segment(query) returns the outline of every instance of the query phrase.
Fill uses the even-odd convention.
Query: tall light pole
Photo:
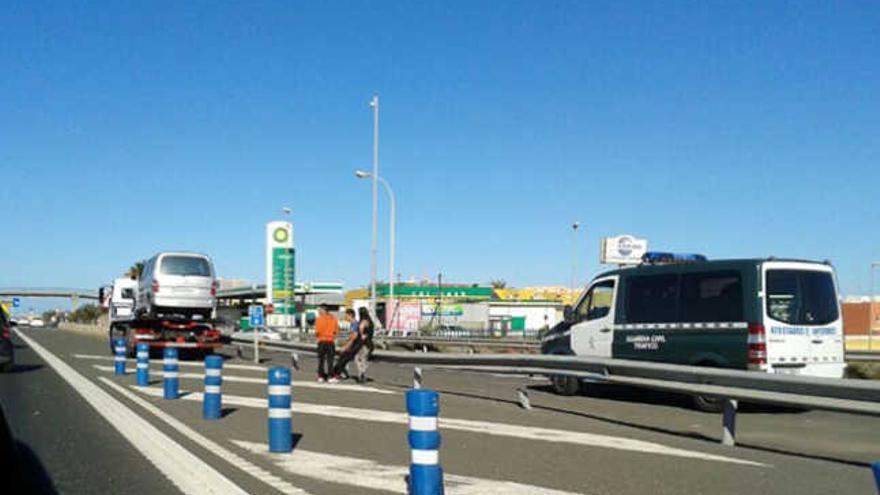
[[[394,292],[395,254],[395,229],[396,203],[393,191],[389,183],[381,176],[377,179],[383,186],[388,196],[389,200],[390,219],[389,220],[389,281],[388,302],[393,305]],[[368,172],[360,170],[355,171],[356,177],[363,179],[376,177]]]
[[[378,197],[379,159],[378,151],[379,143],[379,99],[377,95],[371,100],[370,105],[373,109],[374,123],[373,149],[372,196],[372,233],[371,256],[370,313],[375,317],[376,313],[376,291],[377,261]]]
[[[572,224],[571,259],[570,289],[573,293],[575,289],[576,273],[577,256],[576,243],[576,236],[578,228],[580,227],[580,223],[576,221]]]
[[[876,287],[875,282],[875,269],[880,267],[880,262],[871,262],[871,283],[869,295],[869,319],[868,330],[869,342],[868,351],[873,350],[873,333],[875,314],[874,316],[875,294]]]

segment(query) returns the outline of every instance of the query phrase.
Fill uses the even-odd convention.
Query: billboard
[[[614,237],[609,237],[602,239],[600,250],[600,263],[605,264],[614,264],[623,265],[640,263],[643,255],[647,252],[648,246],[647,240],[634,237],[630,235],[621,235]]]
[[[273,221],[266,224],[266,300],[274,306],[274,314],[269,316],[269,325],[292,326],[293,316],[295,312],[294,292],[295,284],[295,255],[292,224],[284,221]]]
[[[405,301],[395,300],[388,303],[389,311],[386,311],[387,318],[386,329],[393,334],[400,334],[405,335],[418,332],[421,321],[421,303],[418,301]]]

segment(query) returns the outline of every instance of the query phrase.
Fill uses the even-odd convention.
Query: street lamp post
[[[572,251],[571,256],[571,267],[570,284],[570,288],[573,293],[575,289],[576,273],[576,261],[577,257],[576,244],[576,237],[577,231],[581,224],[577,221],[572,224],[572,238],[571,247]]]
[[[390,213],[389,226],[389,277],[388,306],[393,305],[394,292],[395,254],[395,243],[396,203],[393,191],[389,183],[382,177],[376,177],[366,171],[358,170],[355,173],[356,177],[364,179],[372,177],[382,184],[389,198],[389,209]]]
[[[373,109],[374,123],[373,149],[372,196],[372,233],[371,258],[370,310],[372,315],[376,316],[376,292],[377,260],[378,196],[379,160],[378,156],[379,138],[379,99],[377,95],[371,100],[370,105]]]

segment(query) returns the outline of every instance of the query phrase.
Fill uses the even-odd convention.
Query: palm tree
[[[139,279],[143,271],[144,265],[144,261],[138,261],[131,266],[128,270],[125,275],[133,279]]]
[[[494,279],[496,280],[491,280],[490,283],[493,289],[505,289],[507,284],[505,280],[501,279]]]

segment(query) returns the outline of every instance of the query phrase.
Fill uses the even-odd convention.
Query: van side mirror
[[[564,308],[563,312],[564,316],[564,321],[568,323],[570,323],[574,321],[574,313],[573,309],[571,305],[565,305]]]

